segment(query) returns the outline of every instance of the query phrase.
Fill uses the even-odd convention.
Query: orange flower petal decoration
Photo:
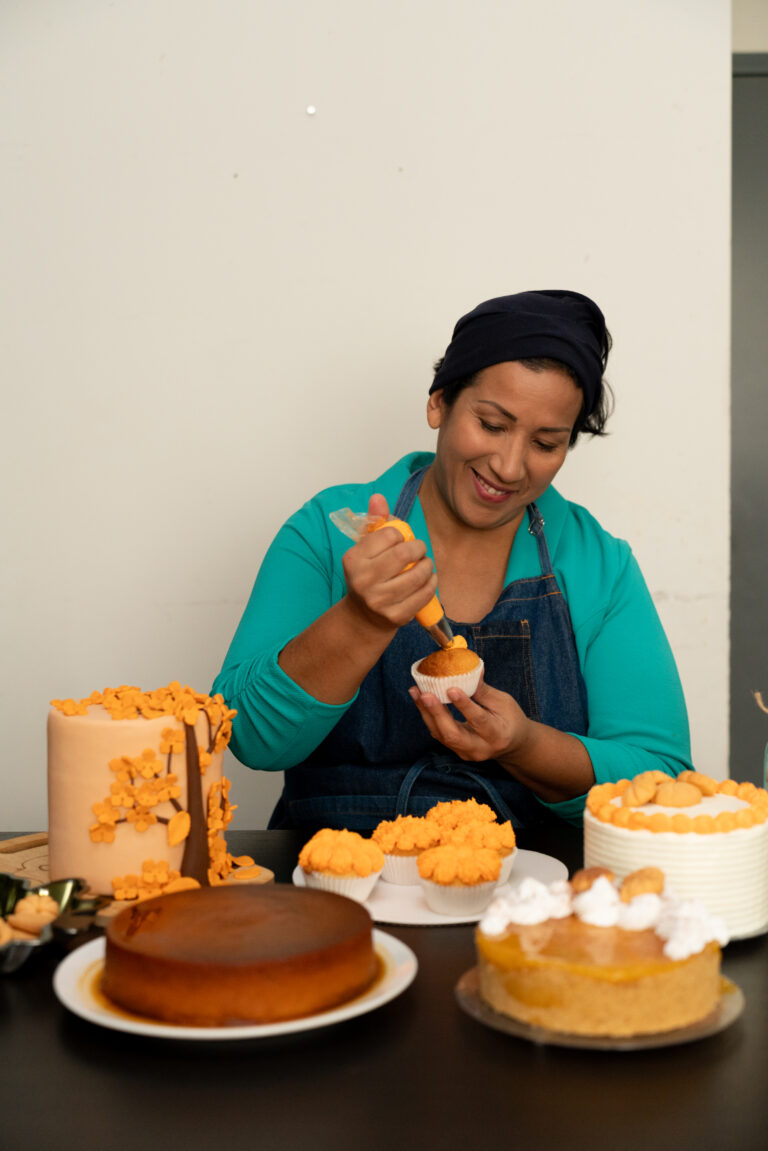
[[[191,877],[180,877],[171,880],[163,886],[163,894],[170,894],[182,891],[195,889],[200,887],[199,882]]]
[[[189,834],[191,823],[190,816],[187,811],[179,811],[170,820],[168,824],[167,831],[168,844],[172,847],[176,846],[184,840]]]

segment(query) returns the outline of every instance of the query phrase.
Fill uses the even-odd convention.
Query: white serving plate
[[[420,885],[411,886],[393,884],[380,879],[363,905],[367,908],[375,922],[400,926],[421,925],[436,926],[476,922],[481,918],[482,912],[462,917],[445,916],[434,912],[428,907]],[[553,857],[541,853],[519,849],[516,853],[512,871],[507,884],[499,885],[499,894],[520,884],[525,877],[532,877],[548,884],[555,881],[568,878],[568,870],[565,865]],[[302,869],[298,865],[293,871],[293,883],[298,886],[306,886]]]
[[[128,1014],[110,1003],[97,991],[104,962],[106,942],[102,937],[87,943],[70,953],[59,965],[54,974],[54,990],[61,1003],[79,1017],[106,1028],[158,1038],[201,1041],[251,1039],[307,1031],[334,1024],[373,1011],[402,993],[414,979],[417,971],[417,960],[411,949],[389,934],[374,929],[373,938],[375,948],[383,967],[383,974],[368,991],[338,1008],[298,1019],[263,1025],[240,1025],[228,1027],[198,1027],[168,1024]]]

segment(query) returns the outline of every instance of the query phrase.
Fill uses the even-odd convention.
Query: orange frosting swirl
[[[468,846],[473,848],[486,847],[499,852],[503,855],[507,855],[516,848],[516,836],[510,820],[503,823],[474,821],[462,824],[455,828],[445,829],[442,833],[441,842]]]
[[[424,817],[428,820],[434,820],[444,827],[457,827],[464,822],[495,822],[497,818],[490,805],[479,803],[473,798],[467,800],[460,800],[441,802],[432,807]]]
[[[425,850],[418,858],[418,869],[421,877],[444,886],[451,885],[473,886],[498,880],[501,868],[501,857],[498,851],[483,847],[476,848],[464,845],[446,844]]]
[[[304,871],[323,872],[339,876],[368,876],[373,872],[381,871],[384,864],[384,856],[377,844],[353,831],[326,828],[317,832],[303,847],[299,856],[299,863]]]
[[[400,854],[413,855],[437,844],[440,839],[440,830],[434,823],[430,823],[424,818],[407,815],[398,815],[394,821],[381,821],[372,834],[373,841],[387,854]]]

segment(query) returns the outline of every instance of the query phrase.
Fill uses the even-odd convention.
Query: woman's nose
[[[524,477],[526,470],[526,448],[519,437],[507,437],[504,444],[494,455],[489,462],[497,477],[503,484],[508,486],[514,484]]]

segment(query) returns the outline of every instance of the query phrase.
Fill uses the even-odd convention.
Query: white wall
[[[768,3],[764,0],[732,0],[732,51],[740,53],[768,53]]]
[[[153,688],[175,677],[205,690],[220,664],[265,548],[280,522],[313,491],[346,478],[368,479],[405,451],[432,445],[423,414],[432,360],[443,351],[456,317],[485,297],[527,288],[565,286],[596,296],[616,338],[611,372],[619,403],[610,439],[579,445],[559,485],[634,545],[676,650],[691,712],[695,759],[700,769],[722,777],[727,762],[728,422],[730,7],[726,0],[582,0],[282,0],[6,0],[0,11],[0,294],[0,363],[4,394],[3,657],[0,829],[29,830],[45,826],[45,718],[49,699],[127,682]],[[263,826],[279,781],[231,764],[240,826]]]

